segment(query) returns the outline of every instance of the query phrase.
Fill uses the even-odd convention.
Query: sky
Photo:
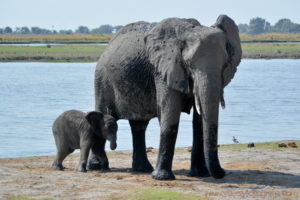
[[[125,25],[137,21],[158,22],[166,18],[172,17],[189,18],[195,18],[203,25],[211,26],[220,14],[225,14],[232,18],[237,24],[244,23],[249,23],[250,18],[261,17],[269,21],[272,25],[282,18],[288,18],[297,23],[300,23],[300,0],[204,0],[131,0],[38,0],[0,0],[0,29],[9,26],[13,28],[25,26],[31,27],[36,26],[43,28],[59,30],[64,29],[70,29],[75,30],[78,26],[83,25],[92,28],[96,28],[103,24],[120,25]]]

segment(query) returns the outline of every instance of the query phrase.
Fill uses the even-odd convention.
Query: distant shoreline
[[[253,54],[242,55],[242,59],[300,59],[300,54],[296,55],[292,55],[276,54],[269,55],[261,54],[257,53],[256,55],[255,53]]]
[[[2,42],[0,44],[0,62],[94,62],[98,61],[102,53],[105,49],[108,43],[106,42],[76,41],[55,41],[54,43],[49,41],[33,42],[28,43],[23,41],[17,42]],[[300,59],[300,41],[296,40],[290,41],[283,41],[275,40],[271,41],[267,40],[262,41],[258,40],[258,41],[251,40],[251,42],[247,40],[241,42],[243,54],[241,58],[246,59]]]
[[[91,63],[96,62],[100,59],[97,57],[92,58],[90,57],[85,57],[65,58],[67,59],[61,58],[57,59],[52,57],[48,58],[42,57],[32,57],[28,58],[24,57],[16,57],[12,58],[0,58],[0,62],[4,63],[7,62],[40,62],[59,63]],[[270,55],[258,54],[248,54],[242,56],[242,59],[300,59],[300,54],[296,55],[290,55],[292,56],[287,55],[277,54]]]
[[[23,44],[50,44],[48,45],[55,44],[96,44],[107,44],[110,42],[108,41],[98,42],[90,41],[92,42],[80,41],[70,41],[72,42],[64,41],[59,42],[50,41],[52,42],[42,41],[33,41],[29,42],[23,41],[18,42],[14,41],[15,42],[0,42],[0,45],[7,45],[14,44],[12,45]],[[280,40],[242,40],[241,43],[268,43],[272,44],[277,43],[284,44],[291,43],[300,44],[300,40],[295,40],[287,41],[289,40],[284,41]]]
[[[85,42],[81,41],[75,42],[71,41],[73,42],[64,41],[60,42],[49,42],[45,41],[33,42],[24,42],[20,41],[22,42],[0,42],[0,45],[9,45],[26,44],[43,44],[47,45],[62,44],[67,44],[65,45],[70,44],[96,44],[94,45],[101,44],[107,44],[110,42]]]

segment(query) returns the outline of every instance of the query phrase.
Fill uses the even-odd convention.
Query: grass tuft
[[[219,149],[222,150],[235,150],[252,149],[270,150],[289,150],[300,151],[300,141],[292,141],[295,142],[298,146],[298,148],[293,148],[289,147],[285,148],[279,148],[278,145],[280,143],[286,143],[286,144],[290,141],[280,141],[276,142],[271,142],[255,143],[255,147],[249,148],[248,148],[247,144],[232,144],[220,145]]]
[[[143,188],[145,189],[141,189],[130,191],[129,193],[118,196],[111,196],[108,200],[156,200],[204,200],[204,198],[196,195],[191,194],[187,194],[165,190],[158,189],[154,188]]]

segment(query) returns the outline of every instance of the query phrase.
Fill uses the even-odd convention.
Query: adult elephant
[[[219,163],[217,146],[218,128],[219,102],[224,106],[223,90],[233,77],[241,58],[241,47],[238,29],[233,20],[222,14],[213,26],[207,27],[200,25],[196,19],[185,19],[173,18],[167,19],[155,25],[144,22],[132,23],[122,28],[111,40],[106,50],[101,56],[96,68],[95,77],[95,94],[96,110],[104,113],[108,112],[117,119],[128,119],[131,127],[133,139],[133,161],[132,166],[134,171],[153,171],[152,167],[148,160],[145,150],[145,130],[151,118],[158,117],[160,124],[160,143],[156,167],[152,174],[152,178],[163,180],[176,178],[171,170],[178,127],[181,112],[189,113],[194,106],[193,123],[193,146],[192,150],[190,176],[212,176],[216,178],[223,178],[225,174]],[[100,144],[106,144],[103,140]]]

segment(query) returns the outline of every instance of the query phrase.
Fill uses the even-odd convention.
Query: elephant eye
[[[106,126],[107,128],[108,129],[112,131],[115,131],[116,127],[115,129],[115,124],[111,122],[109,124],[108,122]]]

